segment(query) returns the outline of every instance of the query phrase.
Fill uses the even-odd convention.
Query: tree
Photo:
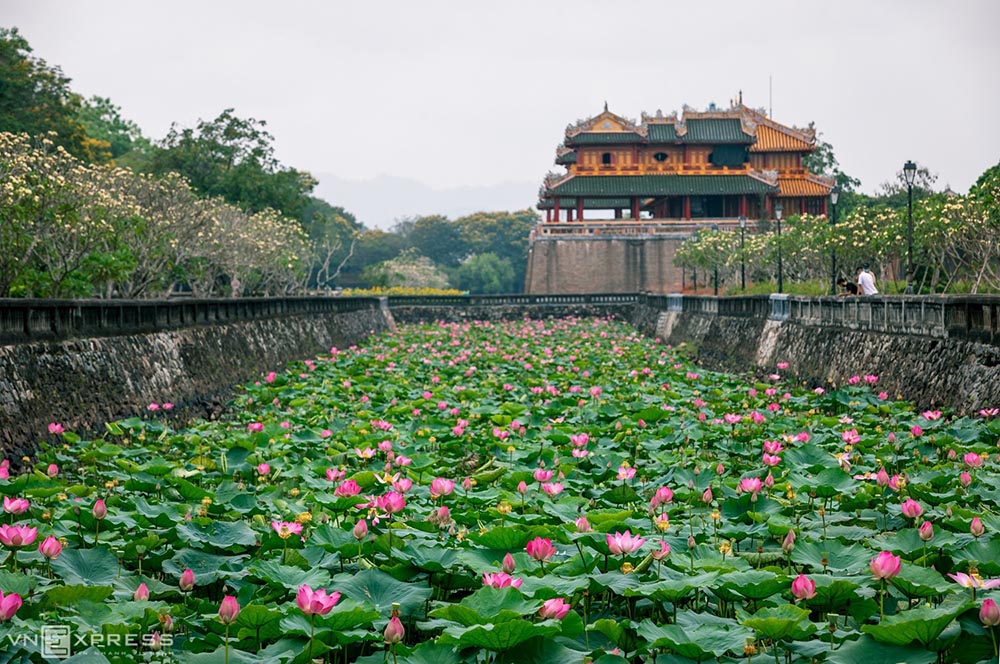
[[[344,268],[354,255],[358,234],[363,228],[352,214],[340,207],[335,207],[323,200],[310,197],[310,202],[304,214],[303,226],[311,252],[309,258],[311,265],[309,276],[309,285],[320,288],[330,288],[334,286]]]
[[[510,263],[515,272],[514,283],[514,292],[519,292],[523,287],[527,263],[528,244],[531,231],[538,222],[538,215],[534,210],[527,209],[513,212],[480,212],[460,218],[454,222],[458,229],[469,254],[479,254],[492,253]]]
[[[195,128],[180,128],[175,124],[154,151],[149,168],[156,175],[175,171],[186,177],[195,190],[207,196],[218,196],[250,212],[261,212],[269,208],[295,219],[301,219],[309,204],[309,195],[316,183],[309,173],[282,167],[274,156],[273,137],[264,129],[267,123],[252,118],[244,119],[236,116],[233,109],[226,109],[212,121],[200,120]]]
[[[459,228],[455,223],[440,215],[433,215],[415,218],[407,238],[410,246],[439,265],[447,267],[457,267],[461,261],[468,253]]]
[[[400,253],[396,258],[368,267],[365,271],[365,279],[370,286],[383,287],[399,286],[413,288],[447,289],[449,285],[446,274],[428,258],[419,254],[415,249],[409,248]]]
[[[803,164],[806,169],[815,174],[834,178],[841,191],[847,193],[856,191],[861,184],[859,180],[848,175],[842,171],[831,144],[821,139],[822,134],[818,134],[814,152],[804,156]]]
[[[34,137],[51,134],[54,143],[63,147],[75,156],[94,161],[95,151],[99,152],[102,147],[89,139],[82,124],[76,119],[82,102],[80,97],[69,89],[70,79],[57,67],[50,67],[44,60],[31,56],[32,49],[16,28],[0,28],[0,128],[11,133],[25,133]]]
[[[475,294],[489,294],[510,293],[515,290],[515,271],[509,260],[501,258],[492,253],[472,255],[456,270],[454,280],[457,287]]]
[[[107,145],[107,158],[102,161],[117,160],[126,154],[134,150],[144,153],[147,160],[151,144],[143,135],[137,124],[121,117],[121,109],[113,104],[109,99],[95,96],[83,102],[76,117],[91,138]]]

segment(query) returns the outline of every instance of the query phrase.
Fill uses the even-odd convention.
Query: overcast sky
[[[599,113],[606,99],[612,111],[638,120],[639,112],[725,105],[742,90],[744,102],[757,108],[769,106],[768,76],[773,77],[773,118],[782,123],[806,126],[811,120],[834,149],[844,171],[862,181],[862,190],[872,192],[911,159],[939,174],[939,183],[964,193],[984,170],[1000,161],[1000,38],[1000,3],[995,0],[905,0],[646,2],[439,1],[349,2],[230,0],[111,1],[0,0],[0,24],[19,27],[39,56],[61,67],[79,93],[109,97],[154,140],[163,136],[173,121],[188,126],[232,106],[239,115],[266,120],[284,165],[358,180],[386,174],[412,178],[437,188],[542,180],[567,123]]]

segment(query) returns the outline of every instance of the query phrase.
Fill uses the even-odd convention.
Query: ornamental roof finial
[[[608,112],[608,104],[606,100],[604,102],[604,112]]]

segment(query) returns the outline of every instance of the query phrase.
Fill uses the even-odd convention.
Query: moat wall
[[[219,414],[231,397],[235,386],[337,346],[356,344],[399,323],[592,316],[615,317],[632,322],[641,332],[671,344],[688,343],[702,366],[723,371],[773,373],[778,362],[789,362],[785,377],[810,386],[841,384],[853,375],[878,374],[880,390],[912,400],[920,407],[947,406],[966,413],[1000,405],[1000,297],[801,298],[784,296],[723,298],[641,294],[582,294],[372,299],[322,298],[291,300],[160,303],[39,303],[0,300],[0,456],[15,459],[30,453],[47,434],[48,422],[59,422],[74,432],[101,431],[105,422],[146,413],[148,403],[174,402],[173,419],[182,420]]]
[[[331,347],[362,343],[370,334],[383,332],[393,325],[391,315],[375,301],[353,311],[288,311],[267,315],[253,310],[253,304],[242,304],[245,317],[261,315],[247,321],[235,313],[232,320],[190,321],[181,327],[159,324],[169,329],[134,331],[135,325],[114,324],[89,331],[85,338],[62,338],[73,331],[50,324],[34,330],[30,338],[22,338],[24,327],[33,328],[47,310],[40,308],[13,327],[9,316],[3,319],[6,336],[11,337],[13,328],[21,338],[0,348],[0,455],[15,460],[31,452],[46,435],[49,422],[59,422],[72,432],[102,431],[105,422],[146,413],[147,404],[169,402],[176,404],[169,417],[181,420],[218,415],[232,396],[234,387],[272,370],[281,370],[286,363],[329,351]],[[156,316],[140,327],[157,327]],[[48,323],[59,318],[57,314],[48,316]]]

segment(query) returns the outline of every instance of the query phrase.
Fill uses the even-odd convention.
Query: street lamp
[[[747,216],[739,216],[740,238],[741,271],[741,291],[745,292],[746,288],[745,279],[745,265],[744,242],[744,237],[747,221]]]
[[[781,240],[781,219],[783,211],[783,206],[779,201],[774,208],[774,212],[777,223],[777,247],[778,251],[777,256],[777,268],[778,292],[779,294],[783,293],[783,278],[782,263]]]
[[[717,261],[713,260],[713,272],[714,292],[714,296],[718,297],[718,272]],[[713,224],[709,227],[713,232],[717,232],[719,229],[718,225]]]
[[[907,263],[907,279],[906,294],[913,294],[913,256],[912,233],[912,190],[917,168],[916,164],[912,161],[907,161],[904,166],[903,171],[908,190],[908,212],[907,235],[908,256]]]
[[[840,191],[839,186],[834,186],[830,192],[830,198],[832,205],[831,230],[831,234],[836,223],[837,213],[837,207]],[[836,295],[836,291],[837,271],[835,245],[831,249],[831,295]]]

